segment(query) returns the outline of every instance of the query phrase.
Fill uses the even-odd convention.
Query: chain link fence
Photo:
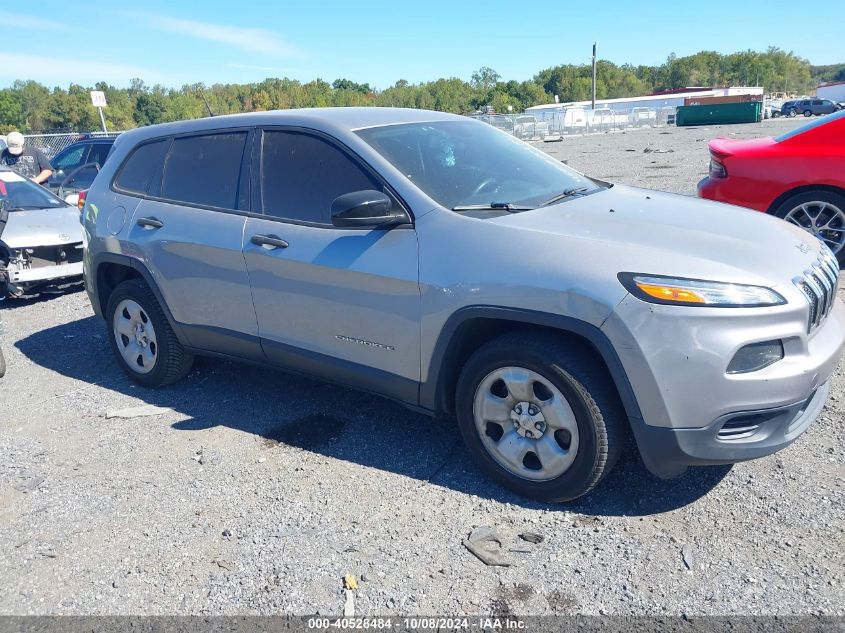
[[[532,111],[521,114],[491,114],[469,115],[471,117],[489,124],[523,140],[556,140],[564,136],[603,133],[635,128],[675,125],[676,107],[668,106],[660,108],[634,107],[628,110],[617,110],[609,108],[599,108],[593,109],[576,107],[566,108],[550,108],[546,110]]]
[[[116,138],[121,132],[92,132],[90,133],[62,133],[40,134],[25,135],[25,146],[36,148],[42,151],[50,160],[65,148],[71,144],[81,140],[93,138]]]

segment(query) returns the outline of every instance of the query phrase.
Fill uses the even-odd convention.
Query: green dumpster
[[[762,113],[762,101],[744,102],[705,105],[683,106],[677,107],[676,122],[677,126],[685,126],[719,124],[750,123],[761,121]]]

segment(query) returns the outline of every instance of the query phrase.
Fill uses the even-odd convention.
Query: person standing
[[[20,175],[30,179],[39,184],[45,183],[53,173],[50,163],[44,154],[36,148],[24,147],[24,137],[19,131],[9,133],[6,140],[8,146],[0,155],[0,163],[7,166]]]

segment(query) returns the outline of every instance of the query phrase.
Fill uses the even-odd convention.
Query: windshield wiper
[[[531,210],[536,207],[522,205],[518,205],[506,202],[492,202],[488,204],[460,205],[453,207],[452,210],[458,212],[464,211],[487,210],[502,210],[511,212]]]
[[[572,188],[564,190],[563,192],[545,201],[538,206],[542,207],[547,206],[574,196],[581,195],[594,189],[590,187],[580,187],[578,188]]]

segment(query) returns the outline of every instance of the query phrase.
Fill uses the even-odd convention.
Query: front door
[[[265,130],[258,146],[258,198],[264,217],[249,217],[244,231],[244,249],[262,345],[271,362],[361,388],[370,389],[407,402],[416,402],[420,369],[418,255],[416,231],[410,226],[384,230],[337,229],[331,225],[330,206],[335,197],[354,191],[385,188],[382,182],[350,154],[326,138],[299,131]]]

